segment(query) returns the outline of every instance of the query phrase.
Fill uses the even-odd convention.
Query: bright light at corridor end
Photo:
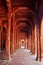
[[[21,41],[21,48],[25,48],[25,40],[23,38]]]

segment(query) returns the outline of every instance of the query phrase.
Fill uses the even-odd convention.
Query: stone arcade
[[[40,60],[40,62],[43,58],[43,0],[0,0],[0,60],[5,59],[3,60],[7,60],[10,59],[11,55],[13,55],[17,49],[22,47],[23,48],[29,49],[32,54],[35,55],[36,53],[36,60]]]

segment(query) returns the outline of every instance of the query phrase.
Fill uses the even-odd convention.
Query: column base
[[[42,60],[37,57],[36,58],[36,61],[40,61]]]
[[[10,60],[11,59],[10,55],[5,54],[4,60]]]

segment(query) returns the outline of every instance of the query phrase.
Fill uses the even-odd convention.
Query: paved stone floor
[[[4,60],[0,60],[0,65],[43,65],[43,64],[42,60],[41,62],[39,61],[35,61],[35,56],[30,54],[29,50],[25,49],[18,49],[14,54],[14,55],[10,57],[12,58],[8,61]]]

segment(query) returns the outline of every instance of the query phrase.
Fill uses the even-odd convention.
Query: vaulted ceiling
[[[38,6],[39,2],[38,0],[0,0],[0,9],[3,8],[5,8],[3,9],[7,11],[8,7],[7,9],[7,2],[9,6],[9,2],[10,4],[12,9],[18,7],[27,7],[32,10],[35,11],[35,10]]]
[[[5,17],[6,17],[9,12],[11,12],[14,17],[16,22],[17,22],[16,25],[19,32],[23,32],[24,34],[24,31],[27,35],[29,33],[29,29],[31,29],[31,25],[34,24],[34,12],[36,14],[37,9],[38,11],[39,0],[0,0],[0,15],[1,13],[0,18]],[[14,12],[14,13],[13,14],[13,12]],[[27,34],[27,32],[28,32],[28,33]]]
[[[36,3],[37,2],[39,1],[37,0],[11,0],[12,7],[14,8],[16,6],[17,7],[21,6],[19,7],[23,6],[21,7],[27,7],[35,11]]]

